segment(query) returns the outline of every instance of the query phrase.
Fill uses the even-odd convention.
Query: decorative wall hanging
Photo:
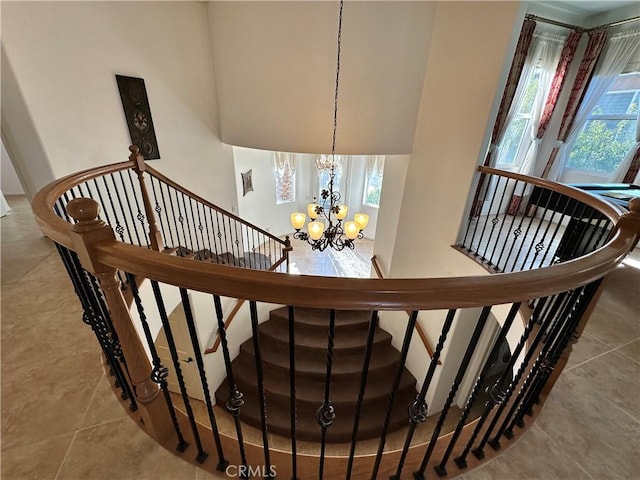
[[[241,173],[243,189],[243,198],[248,192],[253,191],[252,180],[252,170],[250,170],[244,173]]]
[[[160,157],[148,100],[144,80],[139,78],[116,75],[118,87],[131,139],[131,143],[138,146],[145,160],[159,159]]]

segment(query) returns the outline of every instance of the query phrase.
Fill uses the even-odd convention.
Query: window
[[[520,107],[509,124],[499,147],[499,151],[496,163],[499,168],[507,169],[520,167],[525,155],[529,143],[524,140],[528,137],[527,133],[532,129],[531,123],[533,119],[533,113],[535,102],[540,84],[540,80],[542,69],[536,66],[532,71],[529,77],[525,92]]]
[[[274,170],[275,182],[276,204],[281,204],[295,202],[296,179],[295,176],[295,159],[292,153],[276,152],[274,154]]]
[[[318,169],[318,190],[320,196],[323,190],[328,189],[330,178],[331,155],[325,155],[323,154],[316,157],[316,166]],[[343,193],[346,180],[346,157],[341,155],[335,155],[335,161],[333,185],[333,191],[336,192]],[[344,194],[341,200],[346,201]]]
[[[379,207],[382,188],[384,165],[385,156],[373,156],[367,158],[364,187],[363,200],[363,204],[373,207]]]
[[[587,172],[591,174],[606,177],[612,174],[635,143],[635,133],[637,121],[640,92],[640,71],[628,72],[618,76],[608,91],[603,94],[587,118],[575,141],[570,147],[570,151],[565,168]]]

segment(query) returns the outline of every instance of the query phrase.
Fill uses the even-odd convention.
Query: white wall
[[[12,135],[10,150],[16,154],[16,162],[25,161],[24,167],[36,189],[52,179],[86,168],[126,160],[130,141],[114,74],[142,77],[145,81],[160,151],[162,159],[151,163],[171,178],[227,209],[235,205],[235,184],[229,181],[233,174],[232,149],[220,142],[211,51],[205,5],[199,2],[18,2],[6,1],[1,4],[3,61],[2,103],[3,139],[7,129]],[[15,82],[5,83],[5,55]],[[25,135],[25,126],[31,130],[32,135]],[[40,143],[40,152],[31,152]]]
[[[338,2],[209,2],[208,7],[219,101],[222,139],[231,144],[276,151],[326,153],[330,151],[336,60],[336,44],[338,17]],[[435,2],[346,2],[344,7],[337,147],[338,154],[398,154],[411,152]]]
[[[24,190],[14,168],[9,155],[5,147],[4,142],[1,143],[0,168],[0,177],[1,187],[0,189],[4,195],[24,195]]]

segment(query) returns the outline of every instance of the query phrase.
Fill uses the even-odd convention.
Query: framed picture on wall
[[[241,174],[243,189],[243,198],[248,192],[253,191],[252,178],[252,170],[247,171]]]
[[[145,160],[159,159],[160,156],[151,114],[144,80],[140,78],[116,75],[117,83],[132,144],[137,145]]]

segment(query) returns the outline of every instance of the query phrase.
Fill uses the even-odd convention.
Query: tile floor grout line
[[[92,404],[97,395],[98,390],[101,383],[105,375],[104,371],[98,380],[98,381],[91,397],[87,404],[87,406],[85,410],[79,423],[80,426],[82,426],[90,410]]]
[[[640,424],[640,419],[638,419],[634,416],[625,410],[625,409],[618,405],[614,402],[610,400],[609,401],[610,403],[614,405],[617,409],[624,413],[624,414],[632,419],[637,423]]]
[[[72,447],[78,434],[79,430],[75,431],[63,458],[57,470],[53,480],[58,480],[59,476],[68,457]]]
[[[562,454],[566,457],[581,470],[585,473],[589,480],[598,480],[592,476],[582,465],[572,458],[570,454],[562,449]],[[546,432],[543,427],[536,422],[532,426],[532,428],[537,428],[548,440],[550,444],[555,445],[560,448],[562,447],[553,439],[551,435]]]
[[[597,355],[577,364],[563,370],[563,371],[570,371],[574,369],[599,358],[610,353],[617,351],[617,350],[626,346],[638,340],[637,338],[626,343],[616,347],[610,349]],[[639,363],[637,362],[634,360],[635,363]],[[596,338],[598,337],[593,337]]]

